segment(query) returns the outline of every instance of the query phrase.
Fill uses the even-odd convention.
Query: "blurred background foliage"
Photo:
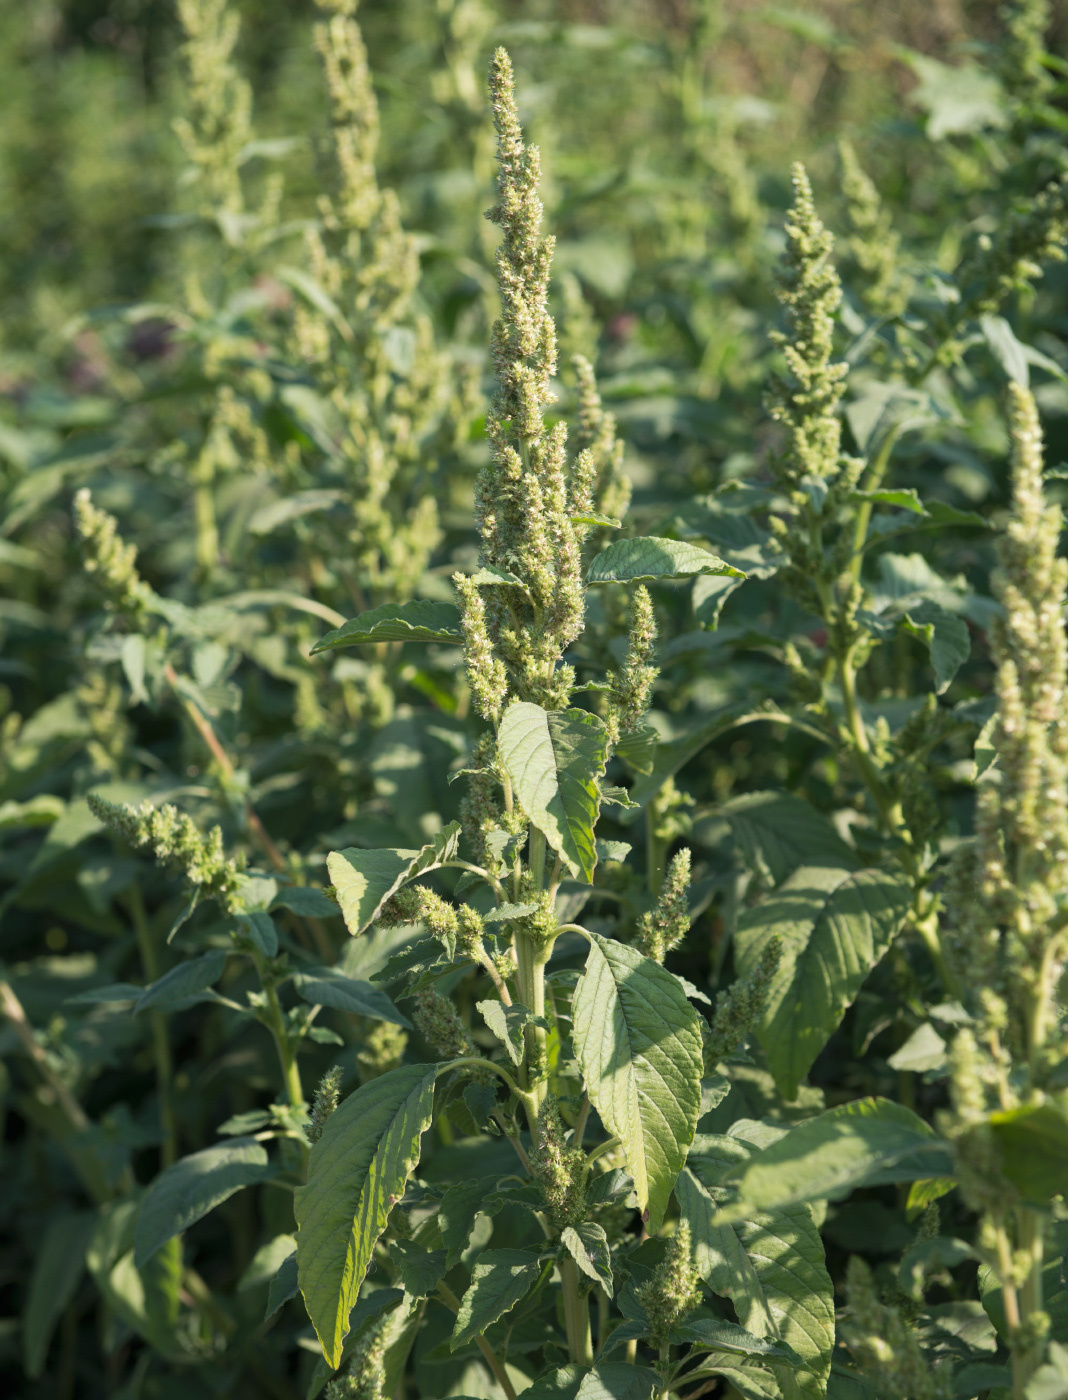
[[[304,1394],[312,1368],[307,1325],[293,1304],[265,1339],[260,1329],[266,1284],[247,1273],[259,1244],[293,1228],[279,1192],[258,1185],[199,1229],[196,1266],[169,1299],[194,1336],[176,1373],[144,1295],[139,1313],[118,1292],[124,1245],[119,1211],[174,1153],[204,1146],[225,1118],[269,1104],[279,1070],[251,1018],[229,1022],[200,987],[135,1020],[91,999],[107,985],[155,983],[184,954],[229,946],[226,921],[201,909],[175,931],[185,900],[172,878],[104,834],[84,795],[173,801],[270,879],[323,885],[325,851],[342,844],[418,846],[457,810],[445,773],[465,760],[474,728],[455,651],[389,648],[312,660],[309,648],[330,625],[395,597],[449,598],[449,574],[473,562],[472,487],[483,456],[488,331],[496,311],[489,223],[494,158],[483,76],[494,44],[514,55],[524,127],[543,152],[545,221],[558,240],[552,296],[561,336],[560,411],[582,408],[571,353],[589,356],[625,447],[639,532],[701,535],[709,494],[742,478],[764,482],[777,440],[764,405],[781,315],[774,293],[793,160],[807,164],[845,283],[840,349],[854,367],[846,413],[852,451],[872,448],[889,377],[917,396],[893,461],[892,486],[958,512],[937,535],[883,522],[911,573],[882,568],[883,598],[931,595],[967,619],[971,644],[950,699],[987,718],[990,537],[964,511],[995,520],[1003,506],[1007,443],[1001,396],[1027,345],[1054,466],[1068,456],[1068,282],[1061,267],[998,294],[1014,330],[971,334],[910,389],[910,349],[952,304],[952,273],[1006,217],[1066,168],[1063,75],[1008,38],[1004,13],[986,0],[835,0],[774,7],[751,0],[367,0],[358,8],[381,126],[377,148],[346,148],[337,131],[374,129],[372,88],[323,81],[324,20],[312,3],[242,0],[233,55],[212,0],[0,1],[0,949],[13,1002],[6,1002],[0,1358],[9,1393],[54,1397]],[[663,672],[654,715],[664,758],[631,788],[645,807],[649,859],[684,839],[696,850],[696,926],[676,965],[710,989],[731,978],[729,937],[751,848],[718,812],[725,799],[760,789],[799,795],[846,831],[869,820],[846,762],[802,733],[720,733],[716,720],[734,703],[805,701],[803,669],[828,641],[819,621],[760,572],[728,602],[663,588],[657,595]],[[819,1061],[798,1105],[784,1104],[758,1064],[743,1087],[752,1116],[791,1116],[874,1088],[937,1106],[944,1089],[890,1067],[936,978],[922,951],[889,957]],[[898,733],[931,685],[925,647],[900,632],[876,651],[862,681],[872,720]],[[973,726],[943,731],[923,783],[927,825],[948,848],[970,830]],[[317,1039],[287,1005],[306,1063],[304,1092],[336,1057],[352,1082],[375,1069],[374,1024],[338,1014]],[[371,977],[393,950],[384,943],[353,952],[338,922],[289,914],[279,932],[283,951]],[[880,1255],[907,1227],[886,1192],[831,1214],[828,1248]],[[46,1237],[80,1263],[25,1334],[28,1282]],[[88,572],[71,505],[85,485],[137,550],[143,594],[103,523],[81,516]],[[767,541],[738,510],[734,536],[707,536],[749,568]],[[619,654],[625,646],[625,602],[608,589],[597,598]],[[1065,52],[1068,8],[1055,4],[1045,48]],[[429,1398],[444,1372],[420,1353],[413,1374]],[[641,911],[627,868],[606,861],[609,881]],[[83,1218],[87,1200],[115,1225],[110,1239]],[[238,972],[224,986],[231,1001],[255,985]]]

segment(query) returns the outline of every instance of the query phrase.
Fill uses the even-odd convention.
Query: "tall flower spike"
[[[83,488],[76,494],[74,504],[75,522],[84,547],[84,566],[86,573],[96,576],[110,608],[127,616],[136,622],[142,620],[154,596],[152,591],[141,578],[136,566],[137,550],[135,546],[125,544],[118,532],[117,520],[108,513],[93,505],[88,488]]]
[[[488,718],[498,714],[505,698],[491,656],[505,666],[511,692],[555,710],[568,704],[573,680],[572,670],[559,664],[565,650],[582,630],[584,606],[580,550],[588,528],[572,522],[565,455],[566,431],[562,423],[546,432],[541,411],[552,398],[550,380],[556,369],[556,335],[546,301],[554,240],[540,236],[542,208],[537,192],[540,169],[538,150],[525,145],[518,119],[511,62],[503,49],[497,50],[490,65],[490,83],[499,160],[498,200],[486,215],[504,234],[496,256],[501,313],[493,328],[491,351],[499,386],[486,421],[492,457],[477,483],[476,508],[482,543],[480,561],[484,568],[511,577],[509,583],[457,583],[467,640],[468,673],[478,706]]]
[[[992,630],[998,706],[994,735],[999,764],[981,788],[978,802],[975,895],[957,914],[960,960],[973,979],[1003,999],[1009,1011],[1009,1044],[1035,1064],[1035,999],[1049,996],[1038,980],[1048,974],[1046,952],[1068,892],[1068,661],[1063,617],[1068,585],[1068,562],[1056,554],[1063,522],[1060,508],[1045,501],[1042,480],[1042,439],[1035,402],[1028,391],[1013,383],[1010,387],[1013,460],[1011,517],[998,547],[999,568],[992,583],[1005,615]]]
[[[902,309],[905,299],[899,286],[898,253],[900,241],[874,183],[861,166],[851,143],[844,139],[839,141],[839,154],[842,170],[842,191],[851,232],[848,244],[849,250],[866,279],[862,294],[875,315],[894,314]]]
[[[839,466],[841,428],[837,410],[848,369],[846,364],[832,362],[834,317],[841,300],[841,283],[831,260],[834,240],[817,215],[806,171],[797,163],[792,170],[794,201],[786,223],[787,247],[782,266],[778,296],[785,311],[788,333],[772,332],[772,340],[782,348],[790,378],[773,380],[768,406],[771,417],[784,426],[787,440],[776,464],[782,484],[793,487],[806,476],[827,480],[836,476]]]
[[[638,585],[633,595],[627,655],[622,669],[611,677],[610,713],[606,722],[613,742],[618,741],[619,735],[632,732],[639,727],[648,709],[659,669],[651,664],[657,632],[651,597],[645,585]]]

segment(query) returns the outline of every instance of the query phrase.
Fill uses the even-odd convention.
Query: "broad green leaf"
[[[412,1024],[394,1005],[388,996],[379,988],[368,982],[348,977],[336,967],[318,967],[296,973],[293,978],[294,987],[303,1000],[313,1005],[321,1005],[377,1020],[386,1021],[410,1029]]]
[[[859,863],[857,855],[840,837],[831,822],[802,799],[786,792],[754,791],[729,800],[716,809],[727,822],[748,866],[768,884],[778,885],[800,866],[809,865],[855,869]]]
[[[1068,1348],[1056,1341],[1049,1341],[1047,1359],[1034,1373],[1027,1385],[1025,1392],[1025,1400],[1068,1400]],[[1003,1369],[1000,1384],[1006,1388],[1011,1385],[1011,1373]],[[982,1386],[975,1389],[984,1389],[992,1387]]]
[[[1038,1105],[1029,1105],[993,1114],[989,1121],[989,1129],[998,1146],[1001,1170],[1026,1199],[1045,1206],[1054,1196],[1068,1194],[1068,1117],[1055,1102]]]
[[[957,1184],[953,1177],[935,1177],[933,1178],[920,1178],[911,1184],[906,1201],[906,1213],[909,1220],[913,1220],[931,1204],[954,1190]]]
[[[413,1297],[424,1297],[433,1292],[445,1274],[447,1265],[446,1252],[442,1250],[428,1251],[414,1242],[403,1240],[393,1240],[390,1245],[390,1251],[399,1268],[402,1282],[407,1293]]]
[[[248,935],[254,945],[265,957],[272,958],[276,956],[278,951],[278,939],[276,926],[270,914],[259,908],[238,916],[238,922]]]
[[[699,1014],[690,1006],[683,989],[671,974],[633,948],[592,933],[585,971],[577,985],[572,1004],[575,1051],[591,1100],[607,1129],[621,1140],[640,1207],[652,1233],[660,1227],[672,1188],[693,1140],[700,1110],[703,1051]]]
[[[36,1251],[22,1319],[23,1366],[27,1376],[36,1381],[43,1374],[48,1348],[56,1325],[71,1300],[84,1272],[86,1252],[97,1225],[97,1215],[87,1211],[64,1213],[50,1222]]]
[[[416,600],[402,604],[389,604],[363,613],[323,636],[311,650],[312,655],[342,647],[385,642],[430,641],[442,643],[462,643],[463,637],[459,609],[449,602]]]
[[[264,1319],[269,1318],[298,1293],[299,1289],[297,1254],[295,1248],[281,1263],[277,1273],[270,1283]]]
[[[902,620],[902,626],[928,646],[935,674],[937,693],[942,695],[946,691],[960,667],[970,656],[970,635],[965,620],[929,599],[909,608]]]
[[[602,721],[593,714],[576,709],[550,713],[530,702],[515,702],[506,709],[498,731],[498,754],[512,783],[516,798],[534,826],[542,832],[552,849],[558,853],[573,876],[591,882],[597,860],[594,833],[600,802],[598,780],[604,773],[607,760],[607,735]]]
[[[795,1097],[801,1082],[869,975],[905,922],[911,902],[911,889],[904,879],[887,870],[854,870],[812,866],[799,868],[781,886],[739,916],[734,940],[739,974],[744,976],[754,969],[772,937],[781,939],[782,956],[770,988],[767,1008],[757,1033],[776,1083],[787,1100]]]
[[[603,1287],[608,1296],[612,1297],[614,1288],[609,1244],[603,1227],[597,1223],[586,1221],[575,1227],[566,1227],[562,1233],[561,1239],[580,1269]]]
[[[924,1022],[915,1030],[898,1050],[888,1057],[888,1063],[894,1070],[920,1073],[943,1067],[946,1062],[946,1042],[929,1022]]]
[[[797,1125],[757,1155],[728,1169],[723,1179],[738,1185],[738,1200],[725,1214],[733,1216],[746,1212],[784,1208],[799,1202],[842,1199],[860,1186],[869,1187],[953,1174],[954,1165],[952,1147],[910,1109],[886,1099],[868,1098],[846,1103]]]
[[[857,490],[851,493],[850,500],[855,501],[886,505],[921,515],[925,514],[925,508],[915,489],[902,489]]]
[[[244,1291],[268,1283],[274,1278],[285,1259],[295,1253],[296,1245],[295,1236],[285,1233],[276,1236],[259,1248],[238,1283],[238,1292]]]
[[[327,1361],[337,1368],[351,1311],[370,1262],[375,1245],[419,1155],[421,1137],[433,1115],[434,1082],[440,1067],[415,1064],[399,1068],[367,1083],[347,1098],[327,1120],[320,1140],[311,1148],[306,1185],[296,1191],[294,1206],[298,1226],[297,1249],[301,1291]]]
[[[732,1396],[736,1393],[746,1400],[783,1400],[783,1391],[772,1373],[760,1366],[737,1364],[711,1364],[707,1362],[686,1375],[687,1382],[700,1382],[715,1378],[721,1379],[729,1385]]]
[[[150,1186],[142,1202],[136,1225],[134,1263],[139,1269],[170,1239],[184,1231],[240,1189],[267,1179],[275,1174],[263,1146],[251,1138],[235,1138],[185,1157],[163,1171]]]
[[[269,534],[284,524],[308,514],[329,509],[344,498],[344,493],[338,490],[322,489],[312,489],[296,492],[291,495],[270,501],[256,510],[249,520],[248,529],[251,534],[262,536]]]
[[[302,917],[315,918],[337,917],[340,911],[336,903],[328,898],[321,890],[308,886],[285,886],[271,899],[270,911],[280,908],[288,909]]]
[[[705,575],[697,578],[694,583],[692,599],[695,620],[703,627],[712,630],[717,629],[723,606],[729,597],[740,587],[744,580],[727,575]]]
[[[135,1007],[136,1013],[148,1010],[172,1010],[180,1006],[193,1004],[222,976],[227,958],[226,950],[212,950],[200,956],[182,962],[141,992]]]
[[[456,855],[460,832],[459,823],[451,822],[431,841],[418,850],[394,849],[368,850],[352,847],[327,855],[327,866],[347,928],[354,937],[364,932],[376,919],[387,900],[407,882],[438,867]]]
[[[492,565],[486,565],[479,568],[469,581],[477,586],[494,585],[501,585],[515,587],[526,588],[524,581],[515,574]]]
[[[1029,363],[1025,348],[1018,339],[1009,322],[1003,316],[985,315],[979,318],[979,323],[985,339],[992,353],[1001,365],[1009,379],[1027,389],[1029,382]]]
[[[505,1006],[499,1001],[487,1000],[476,1003],[477,1008],[489,1028],[503,1045],[514,1065],[519,1066],[523,1056],[526,1026],[534,1019],[528,1008],[517,1004]]]
[[[765,1336],[759,1337],[736,1324],[726,1321],[699,1316],[684,1320],[674,1329],[672,1340],[693,1344],[696,1350],[722,1351],[742,1356],[767,1357],[796,1367],[802,1364],[802,1358],[785,1343]]]
[[[556,1367],[542,1374],[529,1389],[522,1392],[525,1400],[650,1400],[654,1393],[659,1394],[661,1388],[655,1372],[630,1362],[603,1362],[590,1369],[575,1365]]]
[[[500,1210],[503,1202],[492,1194],[497,1186],[497,1177],[483,1179],[473,1178],[454,1182],[445,1192],[439,1209],[438,1220],[441,1237],[448,1253],[447,1266],[450,1270],[458,1263],[469,1242],[476,1218],[481,1211],[493,1215]]]
[[[709,552],[689,542],[655,537],[640,537],[615,541],[593,559],[588,570],[587,583],[591,585],[614,582],[641,582],[682,579],[703,575],[723,575],[743,579],[745,574]]]
[[[692,1169],[681,1174],[675,1191],[683,1216],[690,1225],[695,1264],[713,1292],[732,1301],[741,1326],[759,1338],[779,1340],[802,1360],[813,1374],[794,1377],[781,1365],[778,1372],[785,1396],[816,1393],[827,1380],[835,1335],[833,1287],[826,1266],[822,1242],[809,1205],[797,1203],[782,1210],[757,1213],[746,1219],[725,1220],[717,1205],[718,1189],[699,1179]],[[720,1139],[728,1154],[741,1164],[760,1157],[751,1145],[736,1139]],[[709,1173],[715,1182],[723,1172],[718,1166]],[[697,1171],[705,1171],[703,1159],[694,1160]]]
[[[452,1350],[462,1345],[475,1336],[483,1334],[490,1325],[514,1307],[533,1287],[541,1271],[537,1254],[529,1251],[511,1249],[485,1250],[475,1263],[471,1284],[463,1295],[450,1343]]]

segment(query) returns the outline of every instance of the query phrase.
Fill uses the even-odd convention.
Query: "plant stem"
[[[271,976],[264,956],[256,949],[252,955],[261,983],[267,1004],[268,1024],[275,1042],[282,1071],[283,1084],[290,1104],[294,1107],[302,1107],[305,1101],[295,1052],[286,1027],[285,1018],[274,982]]]
[[[151,1011],[149,1015],[155,1064],[160,1120],[163,1133],[161,1148],[161,1163],[164,1168],[173,1164],[177,1159],[177,1126],[172,1095],[173,1066],[166,1018],[161,1012]],[[152,938],[140,889],[136,882],[131,887],[127,900],[137,940],[144,976],[150,984],[160,977],[159,959]]]
[[[594,1361],[588,1301],[582,1294],[581,1279],[577,1264],[569,1257],[562,1262],[561,1270],[566,1331],[570,1362],[582,1365],[592,1365]]]
[[[657,829],[659,818],[659,792],[648,805],[646,813],[646,834],[647,848],[646,852],[648,893],[655,899],[661,892],[663,881],[667,843],[659,836]]]
[[[503,1365],[483,1335],[479,1334],[473,1339],[504,1392],[508,1400],[517,1400],[515,1389]],[[437,1297],[452,1311],[458,1315],[460,1308],[460,1300],[445,1283],[441,1281],[437,1288]]]

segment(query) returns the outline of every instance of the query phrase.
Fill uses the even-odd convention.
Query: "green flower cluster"
[[[668,1243],[664,1259],[655,1269],[652,1279],[636,1288],[635,1292],[649,1319],[649,1335],[654,1345],[661,1348],[667,1344],[671,1333],[682,1318],[699,1304],[701,1297],[700,1274],[692,1259],[691,1225],[685,1220],[680,1220]]]
[[[84,487],[75,495],[74,508],[76,526],[83,545],[85,572],[96,579],[104,594],[109,608],[123,614],[133,622],[142,622],[155,595],[136,569],[137,547],[124,543],[119,533],[117,520],[107,512],[93,505],[89,489]]]
[[[645,956],[661,964],[666,953],[678,946],[690,928],[689,897],[691,878],[691,851],[685,847],[672,858],[654,909],[643,914],[638,923],[637,945]]]

